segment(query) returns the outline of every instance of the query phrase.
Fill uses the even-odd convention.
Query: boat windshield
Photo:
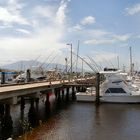
[[[107,94],[110,93],[126,93],[123,88],[108,88],[105,93]]]

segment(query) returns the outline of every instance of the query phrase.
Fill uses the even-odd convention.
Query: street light
[[[72,43],[70,43],[66,44],[71,46],[71,58],[70,56],[71,60],[71,79],[72,77]]]

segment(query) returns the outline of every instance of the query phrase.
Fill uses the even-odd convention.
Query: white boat
[[[76,100],[79,101],[90,102],[94,102],[95,100],[95,93],[96,95],[95,87],[90,87],[86,89],[86,92],[80,92],[76,93]]]
[[[100,101],[103,102],[121,103],[140,103],[140,90],[138,86],[134,84],[128,83],[126,79],[123,74],[119,71],[104,71],[99,73],[102,75],[104,75],[105,79],[105,80],[100,86]],[[77,98],[77,101],[95,101],[96,97],[95,94],[78,93],[76,94]]]
[[[101,84],[100,89],[100,96],[101,94],[100,101],[103,102],[107,102],[124,103],[140,103],[140,91],[139,87],[138,87],[134,84],[132,84],[127,82],[126,79],[123,74],[119,71],[104,71],[99,73],[104,75],[106,80]]]

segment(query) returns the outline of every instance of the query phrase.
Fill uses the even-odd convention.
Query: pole
[[[78,65],[78,61],[79,49],[79,43],[80,41],[78,39],[78,44],[77,51],[77,55],[76,68],[76,76],[78,77],[77,67]]]
[[[119,71],[119,56],[117,56],[118,68]]]
[[[82,78],[84,74],[83,73],[83,58],[82,61]]]
[[[67,58],[65,58],[66,64],[66,75],[67,73]]]
[[[130,46],[129,50],[130,48],[130,76],[132,76],[132,50]]]
[[[70,45],[71,49],[71,53],[70,57],[71,61],[71,68],[70,77],[72,80],[72,52],[73,54],[72,49],[72,43],[66,45]]]
[[[70,44],[71,46],[71,80],[72,78],[72,44]]]

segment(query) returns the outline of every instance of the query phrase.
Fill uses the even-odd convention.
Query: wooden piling
[[[30,69],[27,69],[27,75],[26,76],[27,82],[30,82],[31,80],[31,73]]]
[[[1,84],[5,84],[5,72],[1,72]]]
[[[73,85],[72,90],[72,100],[75,100],[76,98],[75,87]]]
[[[100,104],[100,73],[96,73],[96,103],[95,101],[96,105],[98,105]]]
[[[24,110],[25,106],[25,102],[24,97],[21,97],[21,106],[20,107],[21,111]]]
[[[69,88],[67,88],[66,91],[66,101],[69,101]]]
[[[64,89],[62,89],[62,99],[64,102]]]

